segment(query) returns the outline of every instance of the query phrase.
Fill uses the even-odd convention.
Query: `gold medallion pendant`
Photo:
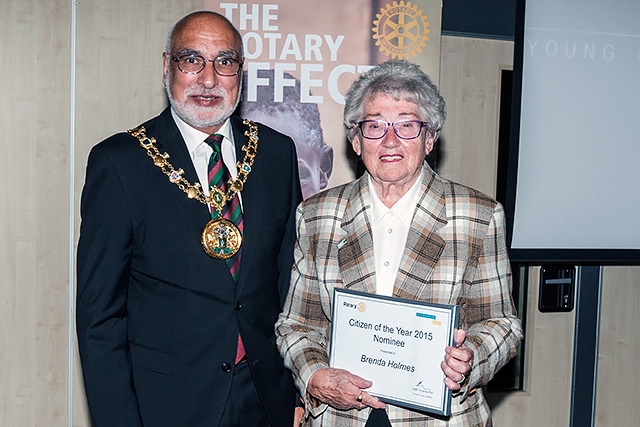
[[[204,250],[208,255],[216,259],[225,260],[235,255],[240,249],[242,242],[242,235],[238,228],[230,221],[224,218],[217,218],[208,222],[204,228],[201,237],[201,243]]]

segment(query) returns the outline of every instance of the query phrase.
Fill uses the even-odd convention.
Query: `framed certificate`
[[[385,402],[417,410],[447,416],[451,414],[451,391],[444,385],[444,374],[440,366],[445,354],[445,346],[454,345],[454,329],[458,327],[459,307],[391,297],[335,288],[334,292],[332,328],[330,351],[330,365],[335,368],[341,368],[373,382],[373,386],[365,391]]]

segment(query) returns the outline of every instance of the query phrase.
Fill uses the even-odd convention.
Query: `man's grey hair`
[[[172,44],[174,35],[176,31],[182,31],[192,18],[200,16],[215,16],[227,24],[230,29],[234,32],[235,36],[240,43],[241,49],[240,56],[244,56],[242,35],[240,33],[235,27],[224,15],[211,11],[196,11],[185,16],[172,26],[168,33],[166,43],[165,50],[168,54],[172,54]]]

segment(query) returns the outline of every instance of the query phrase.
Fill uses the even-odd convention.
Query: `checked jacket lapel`
[[[429,169],[425,168],[421,189],[421,196],[415,210],[394,288],[394,296],[409,299],[429,299],[431,292],[427,285],[428,279],[433,275],[434,269],[445,247],[445,241],[437,232],[446,224],[444,199],[440,181],[435,180],[435,174]],[[372,231],[370,223],[371,209],[369,190],[366,175],[360,178],[349,194],[344,195],[349,199],[341,226],[344,233],[342,244],[338,252],[338,259],[340,272],[345,288],[371,293],[376,292],[375,275],[375,264]]]
[[[345,194],[348,200],[341,227],[344,232],[343,240],[339,240],[338,261],[341,276],[345,288],[374,294],[376,289],[375,280],[375,264],[372,232],[370,224],[370,212],[371,208],[366,174],[357,181],[349,194]]]
[[[445,241],[438,233],[447,223],[443,191],[441,181],[435,180],[435,174],[425,165],[421,189],[421,194],[412,220],[399,270],[394,288],[394,296],[410,299],[432,300],[433,289],[427,284],[434,274],[435,267],[439,260],[445,247]]]

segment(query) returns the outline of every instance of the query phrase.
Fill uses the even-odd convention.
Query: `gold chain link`
[[[169,154],[165,152],[161,154],[155,145],[156,141],[155,137],[148,137],[143,126],[126,131],[139,140],[140,146],[146,150],[147,154],[169,179],[169,181],[177,185],[190,199],[194,199],[204,204],[211,204],[219,214],[227,202],[233,199],[236,194],[242,190],[250,172],[257,152],[258,142],[258,129],[256,124],[244,118],[243,122],[248,128],[243,134],[248,137],[248,143],[241,148],[245,153],[244,159],[236,164],[238,173],[235,180],[229,179],[227,193],[222,192],[217,186],[212,186],[208,196],[202,191],[200,183],[191,183],[183,177],[184,171],[181,167],[177,171],[168,160]]]

